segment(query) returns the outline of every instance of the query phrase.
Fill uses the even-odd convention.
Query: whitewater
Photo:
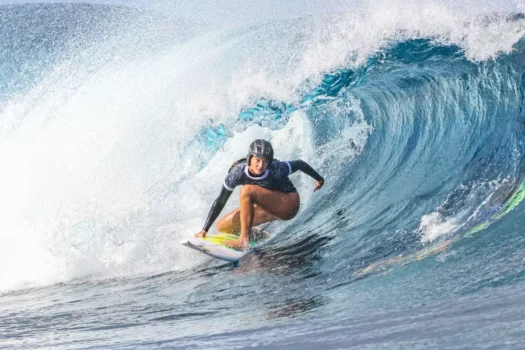
[[[515,349],[525,347],[525,203],[525,15],[522,1],[454,2],[434,1],[332,1],[323,6],[310,2],[192,2],[7,4],[0,7],[0,348],[19,349],[55,348],[298,349]],[[181,246],[178,242],[199,231],[233,161],[243,157],[254,138],[271,140],[278,160],[307,160],[325,179],[324,187],[313,194],[313,179],[297,173],[291,177],[301,196],[301,210],[295,219],[267,226],[274,238],[259,246],[237,266],[213,259]],[[238,205],[238,188],[224,209],[225,213]]]

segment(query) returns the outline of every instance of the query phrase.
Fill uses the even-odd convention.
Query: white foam
[[[432,214],[425,215],[421,218],[418,230],[421,236],[421,243],[429,243],[437,239],[459,231],[463,227],[468,226],[474,223],[480,224],[480,219],[489,221],[489,217],[483,218],[483,214],[488,210],[492,210],[494,206],[499,206],[501,201],[508,193],[512,188],[512,183],[506,178],[489,181],[480,181],[469,185],[470,187],[463,185],[458,186],[457,190],[460,192],[467,191],[468,195],[461,200],[462,206],[457,212],[450,216],[446,216],[441,213],[443,204],[436,209]],[[444,201],[447,202],[448,198]]]
[[[421,239],[422,243],[428,243],[433,241],[440,237],[445,236],[455,231],[459,226],[459,224],[456,218],[449,218],[445,219],[441,214],[437,212],[432,213],[427,215],[424,215],[421,219],[418,231],[421,232]]]

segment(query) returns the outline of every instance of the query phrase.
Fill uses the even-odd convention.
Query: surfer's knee
[[[240,191],[240,199],[252,199],[252,195],[255,191],[257,187],[256,185],[243,185]]]
[[[218,232],[225,232],[225,225],[224,220],[218,220],[215,225],[216,228]]]
[[[233,225],[232,220],[232,218],[226,216],[221,218],[216,222],[215,226],[218,232],[229,233],[227,232],[231,231]]]

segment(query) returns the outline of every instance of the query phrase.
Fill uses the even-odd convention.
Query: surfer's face
[[[254,156],[252,156],[250,161],[249,170],[252,173],[258,175],[262,175],[267,168],[269,163],[265,158],[258,157]]]

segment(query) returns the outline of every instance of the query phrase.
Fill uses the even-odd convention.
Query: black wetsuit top
[[[283,162],[276,160],[272,162],[261,176],[254,175],[249,172],[247,162],[246,160],[242,160],[232,167],[225,179],[224,183],[224,187],[230,191],[233,191],[236,186],[241,185],[253,184],[271,190],[275,190],[286,193],[297,192],[296,188],[288,177],[292,172],[291,164],[288,162]]]
[[[246,160],[242,160],[233,165],[225,179],[223,186],[219,195],[213,204],[204,225],[203,230],[207,232],[224,207],[235,187],[239,185],[254,184],[270,190],[274,190],[286,193],[297,192],[296,188],[288,177],[293,173],[300,170],[318,181],[324,182],[323,177],[318,174],[312,167],[302,160],[283,162],[274,159],[263,175],[258,177],[249,172]]]

